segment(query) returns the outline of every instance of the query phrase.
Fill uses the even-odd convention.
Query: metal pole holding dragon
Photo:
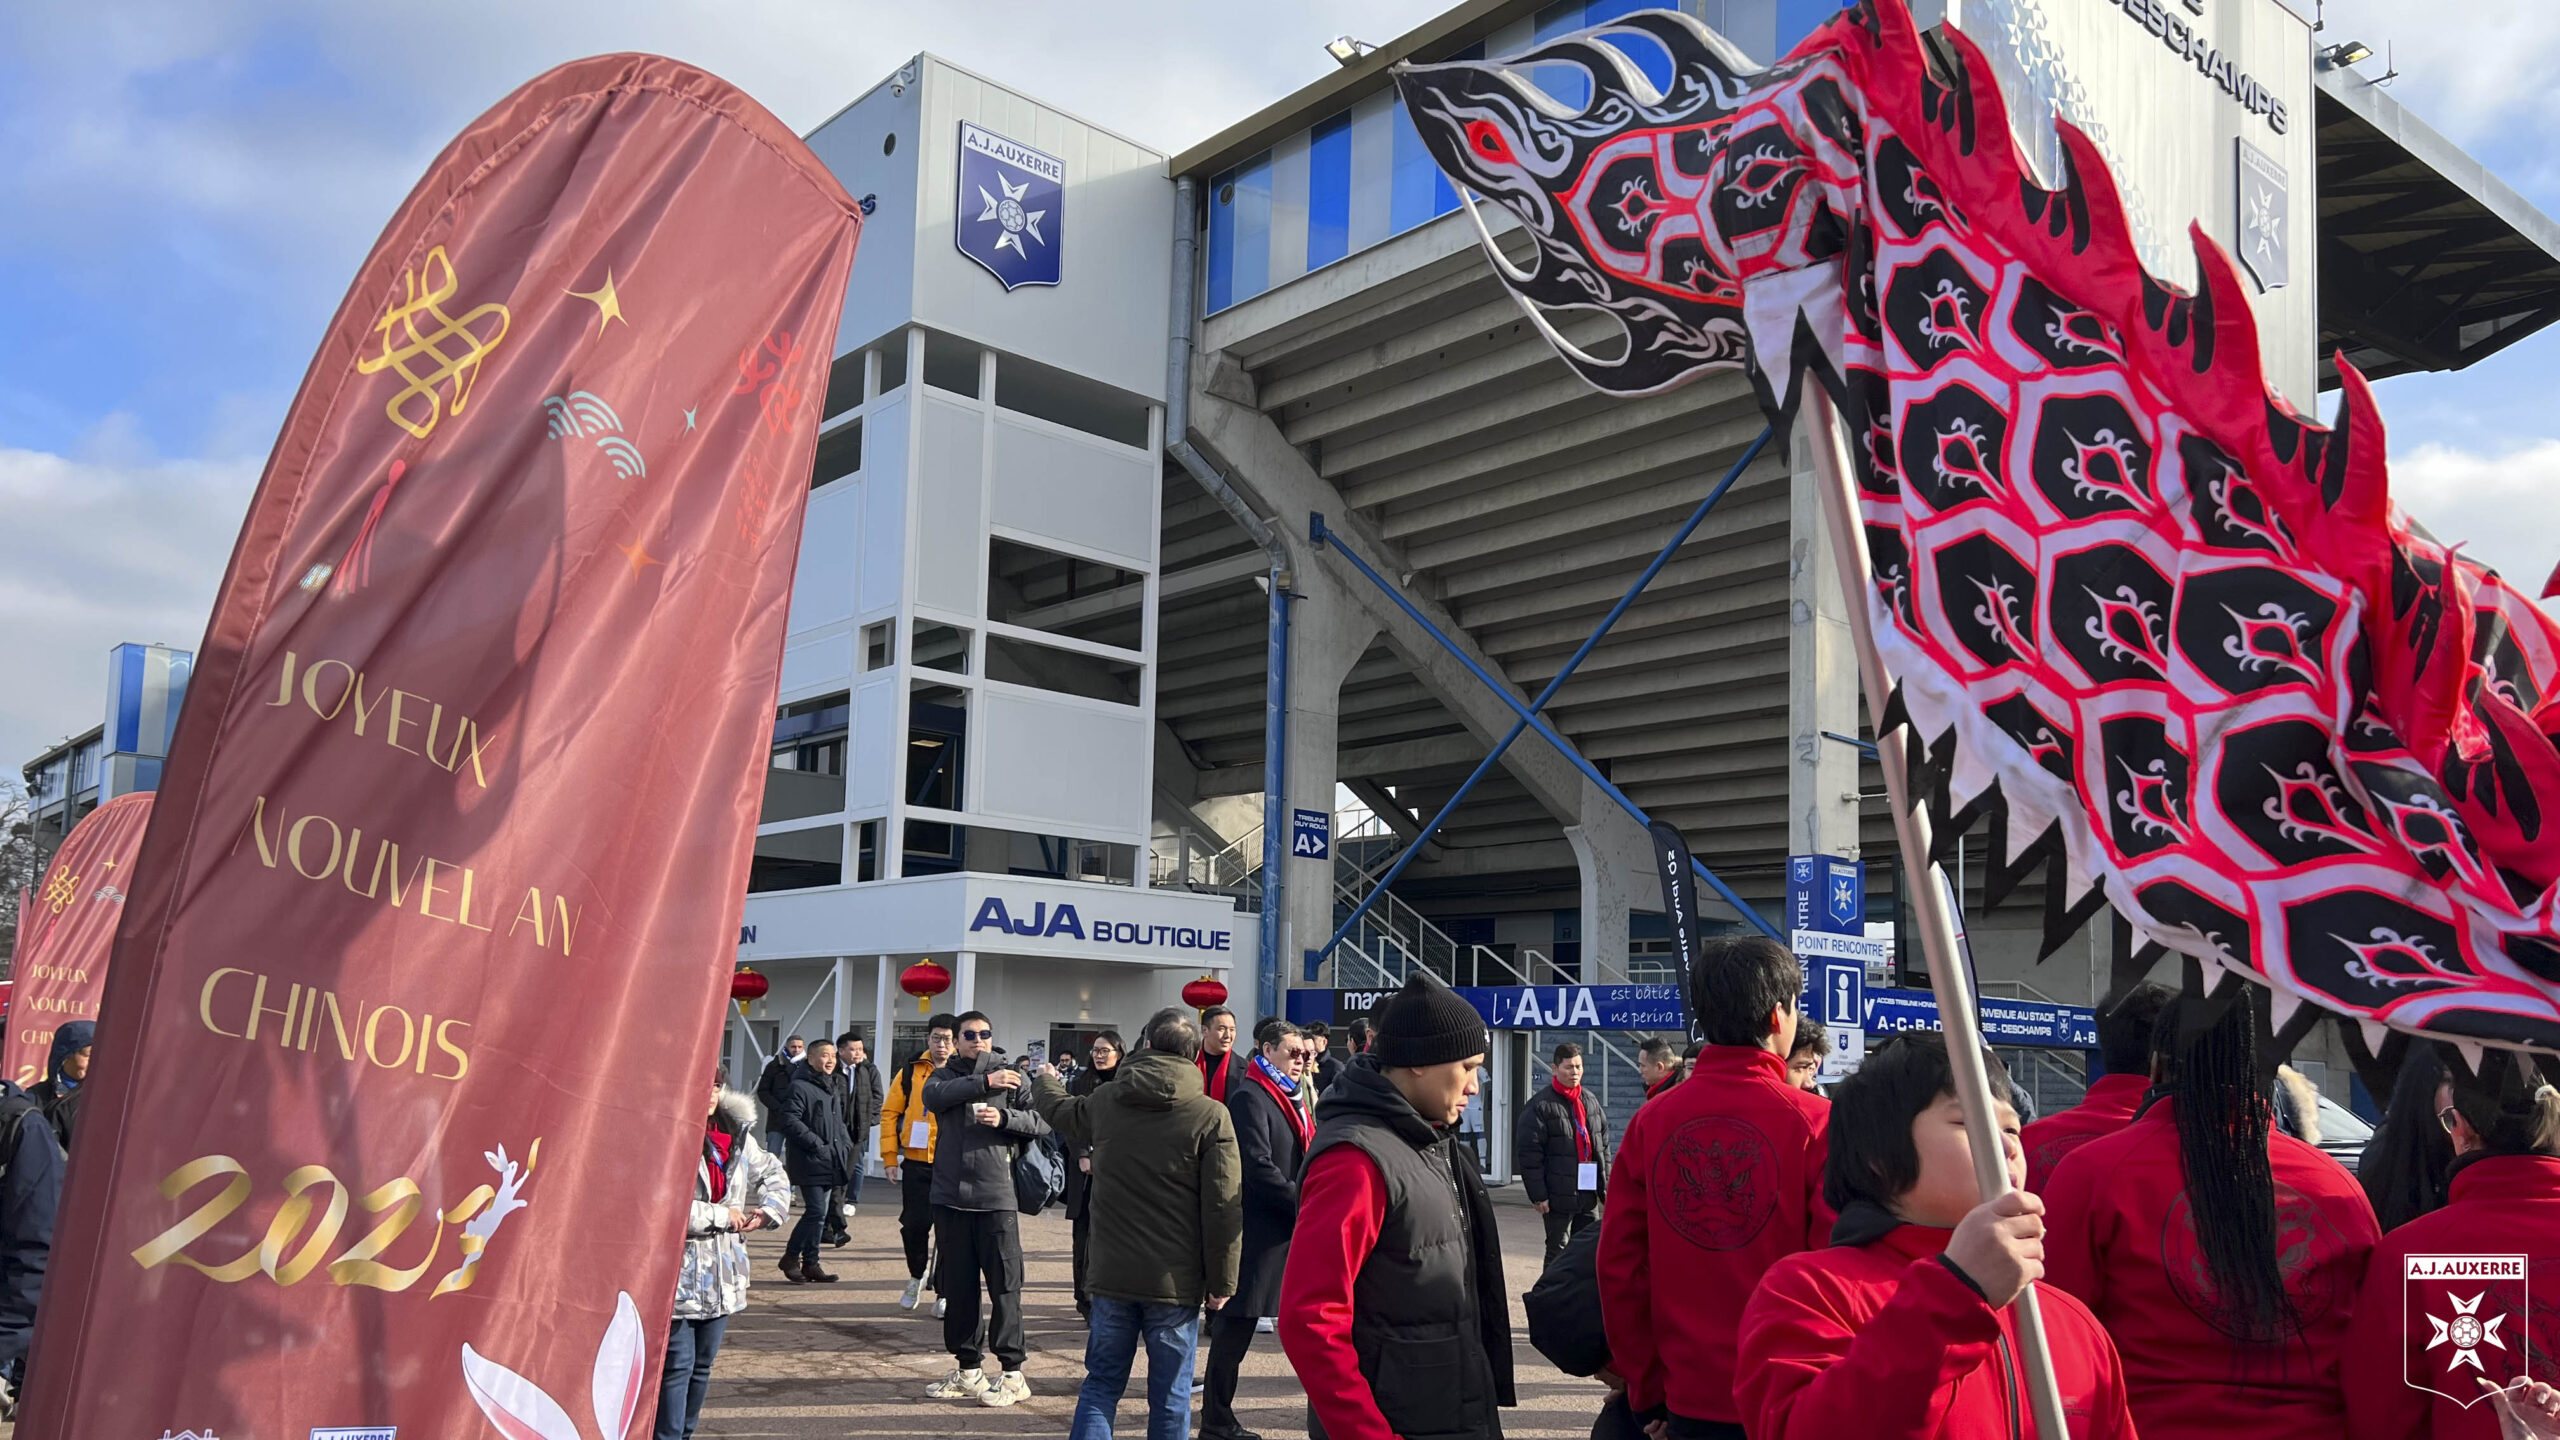
[[[1986,1203],[2012,1191],[2004,1141],[1995,1116],[1972,973],[1965,963],[1950,902],[1953,892],[1932,856],[1932,820],[1912,789],[1907,726],[1880,732],[1876,743],[1905,873],[1918,877],[1909,897],[1943,1032],[1981,1197]],[[1859,661],[1861,685],[1872,706],[1880,707],[1894,689],[1877,647],[1867,597],[1875,593],[1871,562],[1860,531],[1845,432],[1836,408],[1819,385],[1806,384],[1803,396],[1803,426],[1828,538],[1849,603],[1845,606]],[[2028,1387],[2040,1436],[2069,1434],[2035,1285],[2028,1285],[2013,1303]]]

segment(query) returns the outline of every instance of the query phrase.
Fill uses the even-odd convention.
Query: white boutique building
[[[1149,876],[1171,192],[1163,156],[932,58],[921,56],[814,132],[808,140],[869,212],[839,332],[791,609],[772,760],[739,956],[773,987],[731,1026],[735,1075],[790,1034],[916,1035],[926,1012],[897,989],[906,967],[930,959],[952,976],[933,1008],[989,1010],[1008,1049],[1068,1043],[1103,1027],[1133,1028],[1194,978],[1251,968],[1253,930],[1230,896],[1153,887]]]

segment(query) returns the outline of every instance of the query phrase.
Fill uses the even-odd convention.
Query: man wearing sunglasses
[[[1012,1164],[1021,1143],[1048,1134],[1051,1128],[1032,1107],[1023,1079],[995,1050],[992,1021],[973,1009],[958,1016],[955,1053],[924,1087],[924,1104],[936,1119],[939,1138],[931,1190],[939,1264],[936,1293],[947,1304],[943,1337],[956,1362],[955,1371],[926,1389],[931,1398],[973,1399],[992,1406],[1012,1406],[1031,1394],[1022,1372],[1027,1344],[1021,1306],[1023,1267]],[[983,1346],[994,1351],[1002,1367],[999,1379],[984,1374],[980,1326],[982,1292],[989,1308]]]

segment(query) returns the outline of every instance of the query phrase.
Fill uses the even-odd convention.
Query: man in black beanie
[[[1309,1397],[1311,1436],[1347,1440],[1418,1434],[1500,1440],[1498,1407],[1516,1405],[1506,1289],[1494,1216],[1481,1175],[1454,1138],[1454,1126],[1477,1088],[1490,1040],[1482,1016],[1446,986],[1418,973],[1377,1012],[1373,1045],[1350,1062],[1323,1099],[1303,1174],[1298,1221],[1282,1284],[1278,1330],[1284,1350]]]

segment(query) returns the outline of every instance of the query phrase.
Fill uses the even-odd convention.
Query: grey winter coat
[[[848,1123],[856,1142],[857,1151],[861,1151],[872,1128],[877,1125],[884,1104],[885,1088],[875,1065],[868,1059],[852,1067],[839,1066],[839,1075],[848,1077],[850,1100]]]
[[[954,1056],[924,1085],[924,1107],[936,1116],[938,1136],[930,1199],[932,1206],[957,1210],[1018,1213],[1018,1202],[1011,1165],[1022,1142],[1051,1133],[1049,1124],[1032,1107],[1029,1083],[1010,1090],[991,1089],[981,1074],[1009,1068],[1011,1062],[991,1052],[975,1057]],[[974,1119],[969,1107],[983,1102],[1002,1111],[1001,1124],[990,1128]]]

